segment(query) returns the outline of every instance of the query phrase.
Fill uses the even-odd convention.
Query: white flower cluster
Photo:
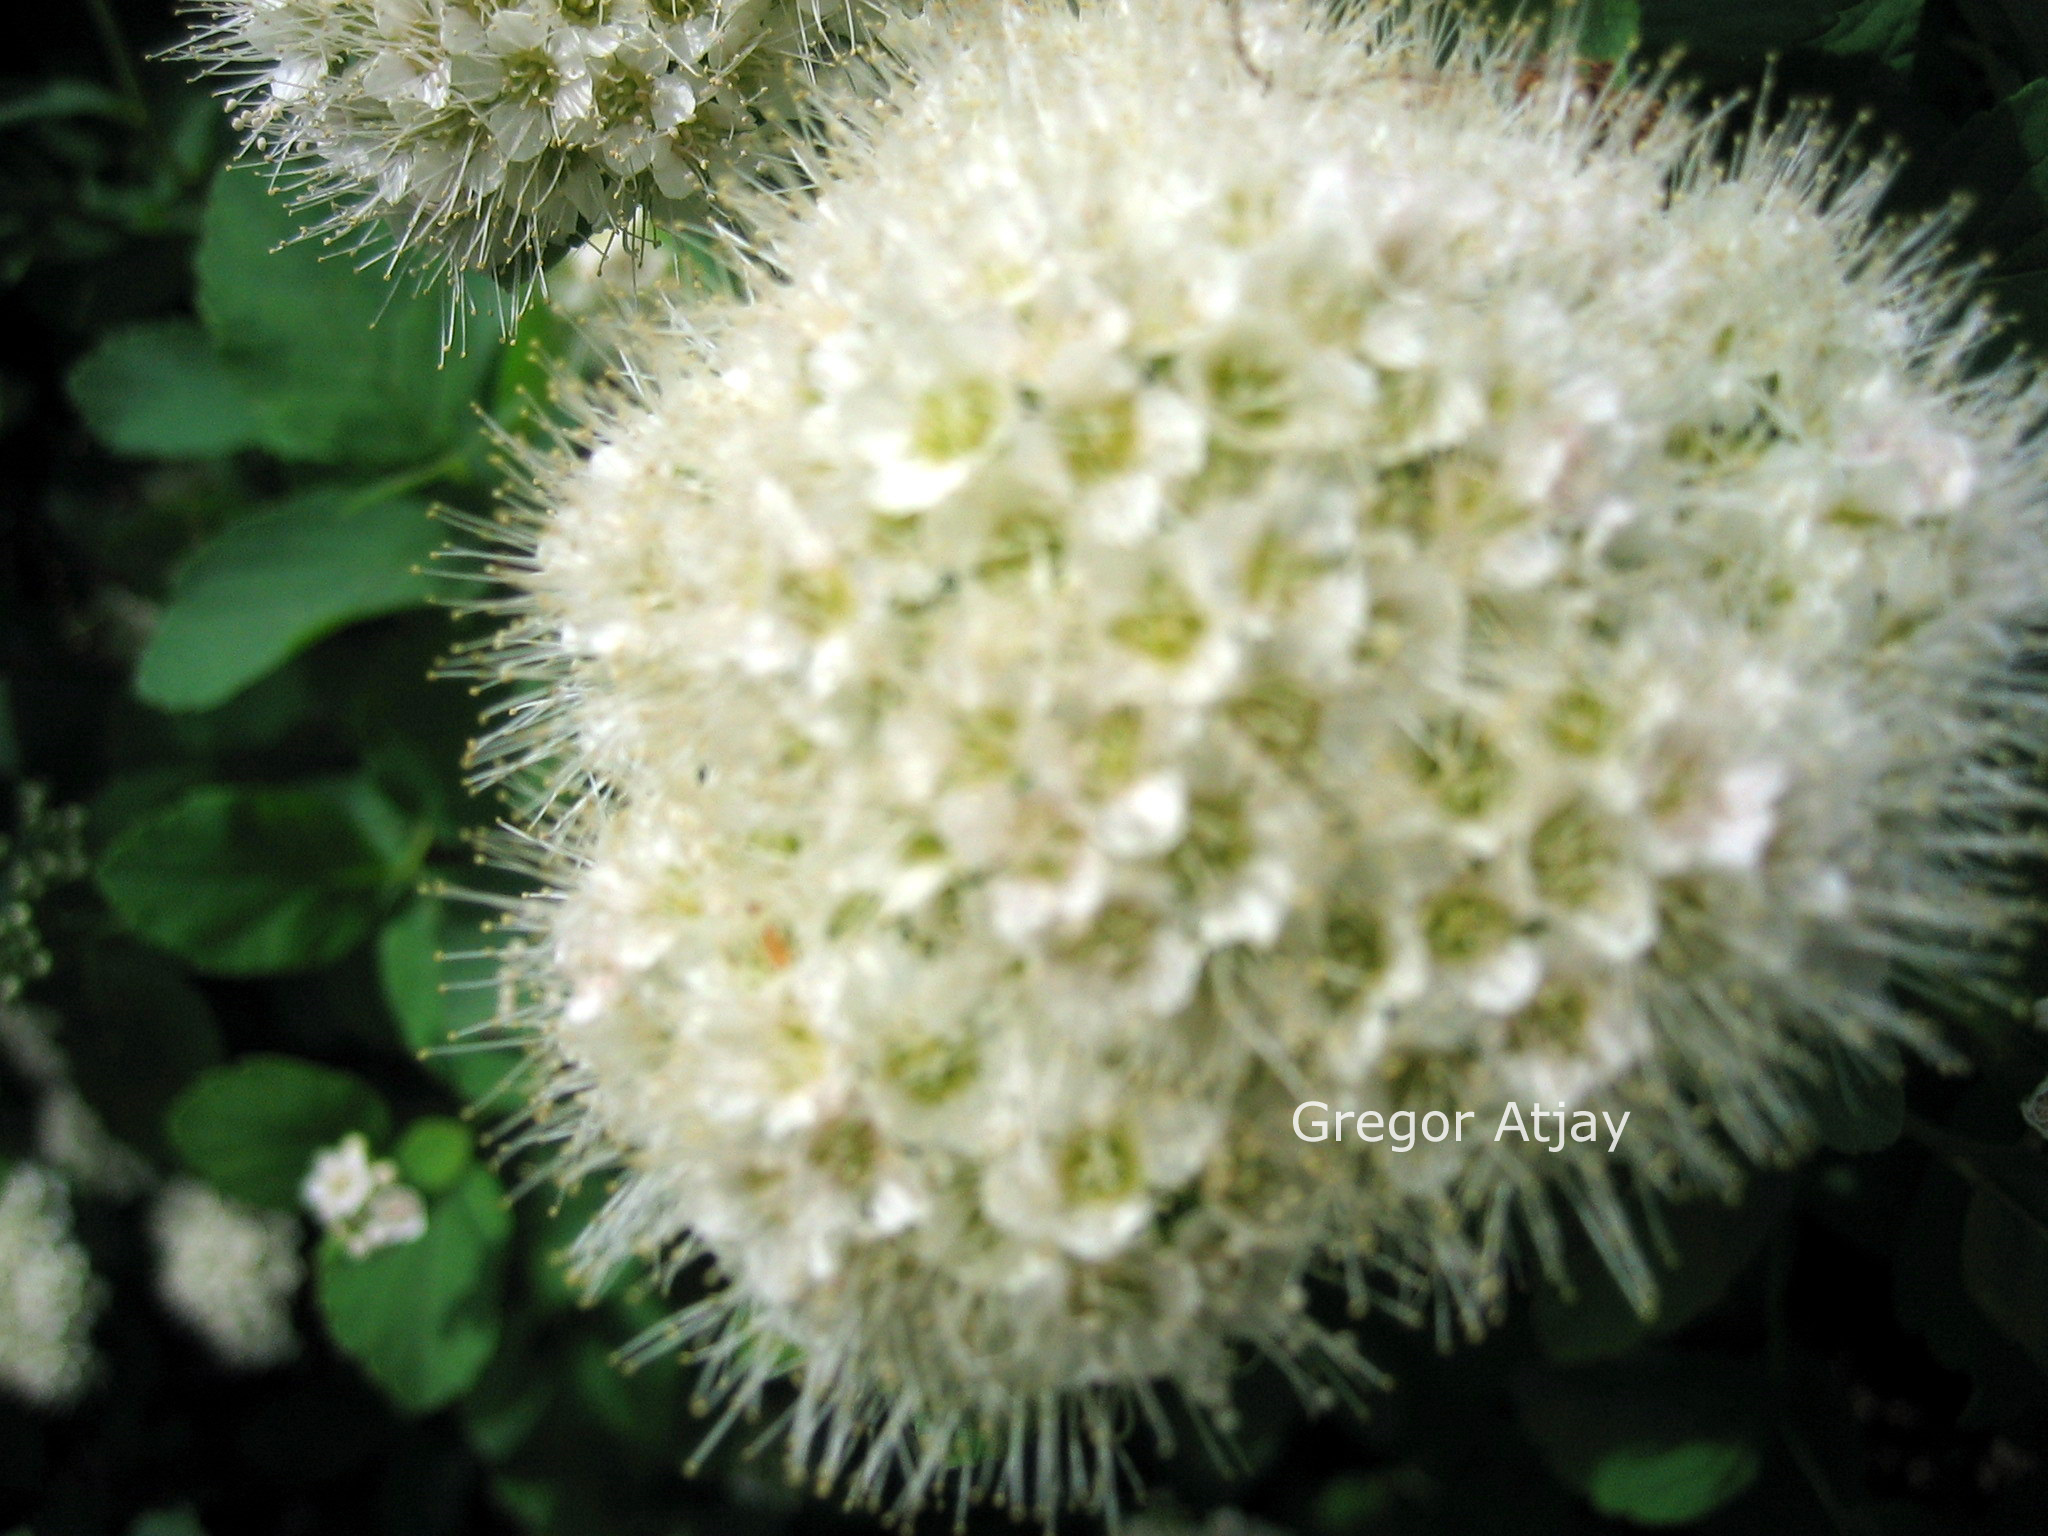
[[[39,1406],[60,1407],[76,1399],[89,1380],[95,1362],[89,1333],[105,1296],[73,1231],[68,1187],[58,1175],[34,1163],[19,1163],[0,1182],[0,1386]]]
[[[887,107],[846,129],[814,203],[745,210],[762,257],[751,300],[684,311],[629,359],[636,392],[598,414],[589,455],[544,473],[522,544],[500,562],[528,607],[479,664],[524,687],[483,758],[536,776],[527,835],[506,857],[551,887],[526,909],[517,1026],[558,1069],[531,1135],[561,1145],[564,1176],[615,1167],[618,1189],[577,1250],[592,1274],[650,1255],[667,1274],[708,1253],[724,1286],[655,1341],[693,1349],[736,1414],[793,1371],[790,1457],[825,1482],[911,1510],[947,1480],[1047,1515],[1066,1497],[1107,1502],[1120,1426],[1157,1413],[1162,1379],[1220,1417],[1239,1349],[1340,1378],[1358,1365],[1303,1307],[1318,1266],[1367,1296],[1434,1297],[1468,1330],[1496,1315],[1517,1245],[1557,1263],[1562,1199],[1645,1304],[1626,1197],[1730,1178],[1738,1159],[1785,1155],[1808,1129],[1799,1084],[1842,1050],[1885,1065],[1927,1037],[1896,985],[1975,982],[2023,905],[1996,874],[2028,790],[2010,748],[2040,703],[2012,663],[2048,583],[2033,375],[1964,372],[1985,331],[1925,230],[1874,230],[1880,172],[1849,173],[1799,120],[1717,162],[1711,131],[1641,87],[1591,88],[1562,58],[1473,38],[1430,7],[1245,7],[1186,0],[1009,0],[944,12]],[[1308,1145],[1289,1117],[1309,1097],[1363,1109],[1474,1110],[1487,1126],[1515,1099],[1629,1112],[1621,1147]]]
[[[331,227],[383,232],[401,249],[420,248],[452,268],[514,269],[582,230],[671,224],[700,213],[714,181],[773,153],[816,87],[816,73],[872,30],[875,0],[280,0],[201,0],[209,23],[183,52],[231,81],[228,92],[252,148],[303,181],[313,200],[331,202]]]
[[[298,1221],[286,1214],[256,1210],[225,1198],[199,1182],[180,1179],[166,1185],[151,1210],[150,1225],[158,1255],[158,1290],[167,1309],[196,1333],[225,1365],[242,1370],[259,1370],[291,1360],[300,1347],[290,1319],[293,1299],[304,1278]]]
[[[371,1159],[366,1138],[358,1132],[316,1155],[301,1186],[301,1200],[326,1232],[336,1237],[352,1257],[361,1258],[383,1248],[409,1243],[423,1236],[427,1227],[427,1211],[419,1192],[399,1181],[399,1169],[390,1159]]]

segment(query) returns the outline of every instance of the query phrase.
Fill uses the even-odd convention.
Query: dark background
[[[539,430],[545,369],[588,363],[567,323],[539,313],[505,346],[484,328],[440,367],[437,303],[282,242],[292,226],[244,179],[215,181],[232,139],[217,103],[154,56],[182,25],[160,0],[89,0],[49,8],[36,43],[18,28],[0,87],[0,671],[0,775],[83,809],[89,873],[41,896],[33,917],[53,966],[28,992],[56,1018],[76,1084],[112,1128],[167,1173],[183,1166],[245,1196],[337,1128],[444,1126],[497,1070],[474,1057],[419,1062],[416,1048],[466,1020],[421,961],[475,928],[433,883],[475,880],[464,835],[490,815],[460,787],[475,701],[426,673],[466,632],[395,559],[417,544],[420,502],[486,513],[502,477],[484,421],[515,435]],[[1233,1461],[1133,1447],[1154,1500],[1198,1516],[1227,1504],[1307,1536],[1618,1531],[1660,1525],[1730,1533],[2043,1533],[2048,1516],[2048,1164],[2017,1106],[2048,1071],[2041,1037],[1992,1007],[1954,1003],[1948,1024],[1972,1072],[1865,1081],[1818,1104],[1825,1144],[1800,1168],[1757,1178],[1742,1202],[1667,1213],[1665,1310],[1644,1325],[1579,1254],[1577,1299],[1534,1283],[1491,1340],[1447,1353],[1395,1324],[1362,1324],[1365,1352],[1396,1378],[1369,1416],[1307,1416],[1273,1372],[1247,1368]],[[679,1469],[695,1437],[686,1375],[668,1365],[621,1377],[607,1356],[664,1309],[631,1289],[578,1309],[547,1260],[576,1214],[529,1195],[506,1229],[471,1232],[456,1279],[392,1275],[388,1316],[319,1283],[300,1298],[301,1360],[254,1376],[226,1372],[156,1304],[142,1201],[78,1194],[78,1224],[113,1297],[97,1328],[102,1373],[76,1408],[45,1413],[0,1396],[0,1526],[47,1536],[444,1536],[495,1531],[797,1533],[878,1528],[785,1487],[773,1448],[749,1461],[740,1433],[693,1479]],[[1774,54],[1778,96],[1824,93],[1845,128],[1905,150],[1901,212],[1971,197],[1958,248],[1994,259],[1985,288],[2013,318],[2012,345],[2048,335],[2048,7],[2019,0],[1602,0],[1589,9],[1593,51],[1635,32],[1651,55],[1682,44],[1702,96],[1758,87]],[[198,1146],[176,1107],[201,1090],[244,1110],[251,1054],[288,1057],[307,1096],[300,1121],[223,1152]],[[30,1152],[34,1087],[0,1069],[0,1159]],[[369,507],[378,540],[320,539],[340,505]],[[459,1188],[493,1194],[522,1170],[473,1163]],[[270,572],[272,612],[225,578]]]

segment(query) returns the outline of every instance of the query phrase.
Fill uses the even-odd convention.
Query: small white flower
[[[371,1195],[358,1220],[343,1229],[344,1246],[353,1257],[360,1258],[383,1248],[408,1244],[425,1235],[428,1222],[425,1204],[418,1192],[402,1184],[388,1183],[382,1185]]]
[[[366,1137],[353,1132],[336,1145],[315,1155],[300,1188],[301,1200],[322,1226],[333,1227],[352,1220],[362,1212],[384,1179],[380,1175],[387,1166],[372,1162]]]
[[[352,1132],[336,1145],[317,1154],[301,1187],[302,1202],[326,1231],[338,1238],[351,1256],[361,1258],[382,1248],[410,1243],[424,1234],[427,1224],[426,1205],[417,1191],[400,1182],[398,1166],[388,1159],[371,1159],[366,1137]]]

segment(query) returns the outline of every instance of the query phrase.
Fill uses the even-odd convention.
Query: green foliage
[[[350,254],[297,238],[299,225],[281,191],[254,169],[227,171],[215,181],[197,257],[197,307],[228,371],[254,404],[257,441],[280,457],[324,463],[403,464],[452,448],[470,423],[470,407],[494,369],[497,349],[480,338],[443,356],[448,311],[440,299],[363,279]]]
[[[1827,35],[1844,15],[1864,7],[1835,0],[1720,0],[1704,5],[1695,0],[1638,0],[1642,42],[1647,49],[1681,48],[1689,52],[1753,57],[1766,52],[1811,44]]]
[[[1868,57],[1894,68],[1903,66],[1910,61],[1912,48],[1920,27],[1925,0],[1859,0],[1856,4],[1837,6],[1833,26],[1819,37],[1817,46],[1827,53],[1849,57]]]
[[[503,1279],[503,1256],[512,1225],[499,1184],[486,1170],[473,1166],[429,1202],[427,1228],[423,1237],[355,1258],[331,1237],[320,1246],[317,1289],[321,1313],[336,1343],[406,1412],[425,1413],[455,1401],[476,1382],[497,1347],[500,1325],[498,1302]]]
[[[360,620],[424,604],[431,594],[424,565],[445,538],[417,497],[344,487],[305,492],[268,511],[236,522],[195,551],[180,573],[135,677],[140,697],[167,710],[195,710],[220,704],[322,636]]]
[[[281,1055],[255,1054],[207,1072],[176,1099],[165,1118],[169,1140],[186,1165],[222,1193],[254,1205],[287,1210],[298,1207],[300,1186],[315,1153],[356,1132],[377,1143],[388,1135],[391,1114],[372,1087],[350,1074],[315,1063]]]
[[[1634,1369],[1597,1368],[1573,1372],[1548,1371],[1526,1378],[1517,1394],[1524,1427],[1554,1472],[1602,1513],[1646,1527],[1692,1524],[1742,1494],[1756,1479],[1763,1463],[1754,1383],[1716,1360],[1652,1357]]]
[[[195,322],[175,319],[140,322],[111,332],[70,372],[70,393],[91,430],[112,449],[125,454],[171,458],[208,458],[258,445],[258,419],[251,400]]]
[[[421,839],[382,795],[360,778],[284,787],[202,786],[132,823],[103,854],[97,870],[98,883],[109,904],[134,933],[206,971],[229,975],[275,974],[328,964],[356,948],[414,874],[425,851]]]
[[[468,1129],[457,1120],[432,1115],[412,1122],[398,1142],[393,1155],[402,1179],[426,1195],[439,1195],[455,1187],[475,1165],[474,1146]]]

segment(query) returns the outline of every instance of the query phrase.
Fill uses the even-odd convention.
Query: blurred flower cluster
[[[93,1275],[90,1259],[72,1231],[69,1187],[46,1167],[26,1162],[15,1165],[0,1184],[0,1385],[38,1405],[60,1406],[75,1398],[87,1385],[96,1363],[89,1334],[105,1299],[104,1289]]]
[[[166,1306],[201,1337],[225,1364],[242,1369],[263,1369],[292,1359],[299,1349],[291,1318],[292,1301],[306,1275],[299,1253],[300,1227],[288,1214],[253,1210],[223,1197],[200,1182],[182,1179],[169,1182],[154,1204],[149,1222],[159,1255],[158,1286]]]

